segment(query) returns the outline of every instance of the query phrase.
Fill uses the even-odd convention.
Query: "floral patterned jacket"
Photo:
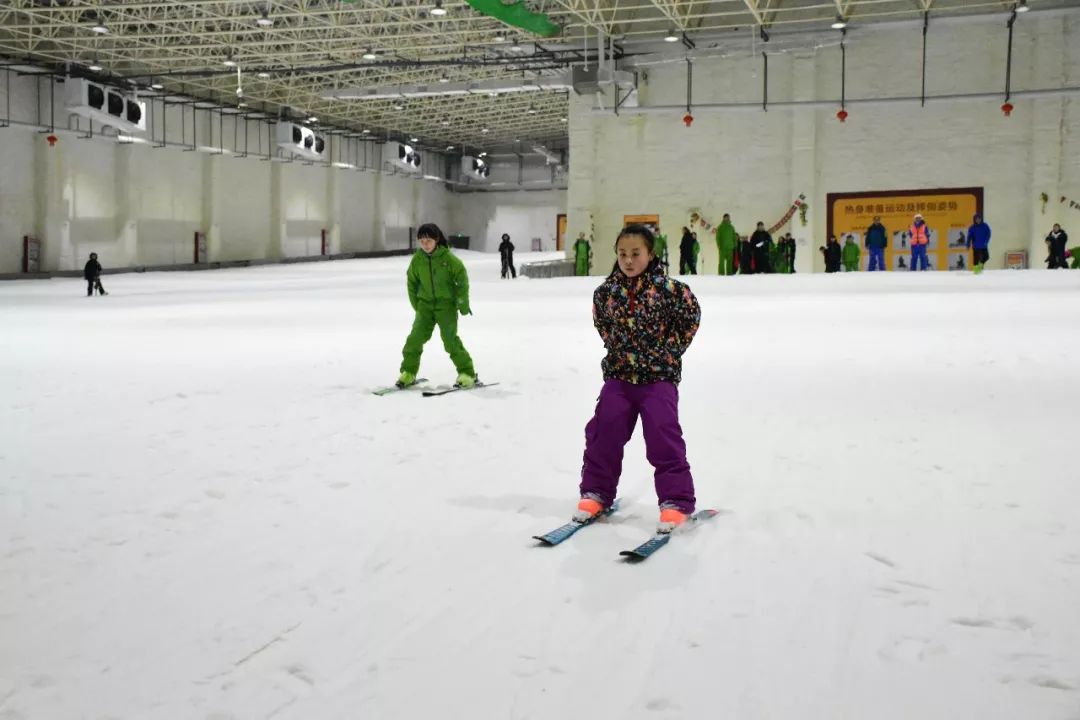
[[[634,384],[647,384],[662,381],[678,384],[681,379],[681,359],[696,334],[700,320],[700,305],[688,286],[667,276],[655,260],[640,276],[630,279],[619,268],[593,292],[593,320],[607,350],[602,366],[604,379],[619,379]]]

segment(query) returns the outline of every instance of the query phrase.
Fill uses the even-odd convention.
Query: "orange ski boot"
[[[604,508],[601,502],[591,497],[584,497],[579,500],[577,508],[573,516],[574,522],[586,522],[594,518],[602,512]]]
[[[676,508],[667,507],[660,510],[660,518],[657,528],[657,533],[669,533],[686,522],[689,516]]]

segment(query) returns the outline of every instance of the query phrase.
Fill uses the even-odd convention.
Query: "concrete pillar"
[[[328,232],[329,254],[335,254],[342,252],[341,241],[341,210],[340,187],[344,174],[348,170],[332,167],[326,169],[327,176],[326,199],[326,228]],[[344,146],[345,138],[338,138],[335,143],[334,135],[329,140],[334,143],[334,150],[338,155],[338,162],[346,162],[341,156],[341,150]]]
[[[592,98],[571,93],[569,97],[568,120],[570,166],[568,170],[567,213],[567,239],[565,250],[567,259],[573,259],[573,244],[580,232],[585,232],[587,238],[591,236],[594,254],[593,273],[601,273],[603,265],[596,256],[599,249],[595,232],[593,211],[597,170],[595,117],[591,114]]]
[[[1031,198],[1027,238],[993,238],[991,244],[991,267],[1003,267],[1005,251],[1027,248],[1030,268],[1045,268],[1047,249],[1044,240],[1055,222],[1060,222],[1057,216],[1061,189],[1066,105],[1068,100],[1063,97],[1030,101],[1017,109],[1030,110],[1030,118],[1016,118],[1016,110],[1012,119],[1029,121],[1030,132],[1029,177]],[[1039,68],[1041,81],[1048,87],[1065,87],[1068,61],[1065,32],[1065,17],[1039,32],[1038,42],[1033,47],[1032,67]],[[1046,193],[1049,199],[1044,215],[1042,204],[1039,200],[1040,193]]]
[[[119,256],[114,260],[115,264],[129,267],[138,265],[137,222],[139,210],[138,182],[133,167],[135,160],[133,153],[136,147],[132,144],[118,143],[115,148],[115,171],[114,175],[116,211],[115,217]]]
[[[35,182],[35,194],[38,199],[36,210],[35,231],[42,243],[42,256],[41,270],[46,271],[72,270],[78,267],[70,237],[73,199],[73,191],[68,165],[69,154],[75,151],[78,141],[72,136],[64,136],[53,148],[37,133],[27,133],[28,141],[34,142]]]
[[[220,157],[205,154],[202,158],[202,217],[201,230],[206,234],[207,248],[207,257],[209,262],[218,262],[222,260],[224,255],[224,246],[227,239],[222,236],[220,217],[222,211],[222,203],[217,202],[217,195],[220,188],[220,170],[221,166]]]
[[[284,249],[287,238],[286,205],[284,195],[284,163],[274,162],[271,165],[270,211],[271,215],[271,230],[266,249],[265,258],[270,259],[281,259],[284,255]]]
[[[801,192],[809,205],[807,213],[807,224],[803,227],[798,211],[792,219],[792,234],[796,241],[795,270],[801,273],[823,271],[825,265],[817,248],[824,243],[826,215],[824,205],[825,197],[816,190],[818,173],[816,144],[817,122],[817,110],[797,108],[791,110],[790,156],[792,165],[790,176],[790,196],[795,199]],[[795,55],[792,64],[792,78],[793,100],[810,100],[816,96],[816,58],[812,55]]]
[[[372,251],[380,251],[385,249],[384,205],[382,200],[384,183],[386,177],[382,171],[381,162],[381,152],[383,145],[376,145],[376,155],[373,188],[374,199],[371,231],[372,245]]]

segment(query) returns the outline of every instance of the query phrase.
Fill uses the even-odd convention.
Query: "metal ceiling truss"
[[[349,87],[376,87],[525,79],[558,74],[574,63],[596,61],[598,38],[617,39],[617,52],[682,52],[685,48],[659,42],[672,30],[691,40],[698,34],[721,34],[758,27],[797,32],[821,32],[840,14],[853,24],[960,13],[997,13],[1016,4],[1011,0],[523,0],[564,27],[563,37],[538,40],[473,10],[464,0],[445,0],[446,16],[432,17],[433,0],[197,0],[0,0],[0,54],[62,70],[66,67],[84,68],[94,59],[117,79],[136,79],[144,89],[153,80],[170,93],[181,93],[237,107],[237,70],[223,65],[228,58],[239,65],[245,112],[257,110],[275,117],[287,108],[295,115],[316,115],[322,123],[355,132],[367,129],[375,136],[416,135],[434,147],[449,144],[496,148],[519,140],[557,147],[565,144],[567,100],[563,91],[409,99],[401,111],[390,102],[322,99],[333,90]],[[1077,0],[1029,0],[1034,9],[1074,6]]]

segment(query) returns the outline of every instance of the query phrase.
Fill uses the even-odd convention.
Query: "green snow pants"
[[[1078,246],[1070,249],[1071,257],[1071,262],[1070,269],[1080,269],[1080,246]]]
[[[734,251],[728,252],[721,250],[719,259],[718,274],[723,275],[735,275],[734,255]]]
[[[578,257],[575,262],[575,276],[585,276],[589,274],[588,259],[587,257]]]
[[[400,371],[418,374],[424,344],[431,338],[437,324],[443,344],[459,374],[476,375],[472,360],[457,332],[458,314],[456,308],[438,309],[420,307],[417,311],[413,325],[402,352],[403,356]]]

